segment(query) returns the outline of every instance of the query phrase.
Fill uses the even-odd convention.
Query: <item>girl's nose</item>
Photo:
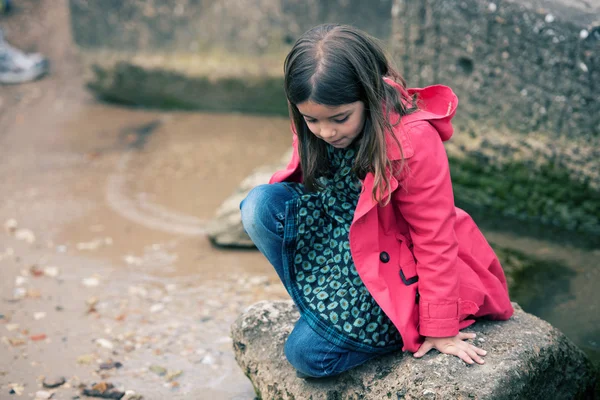
[[[330,139],[334,138],[337,134],[337,131],[334,129],[328,129],[326,128],[321,130],[321,137],[325,139]]]

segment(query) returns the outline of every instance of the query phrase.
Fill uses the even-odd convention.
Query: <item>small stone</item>
[[[54,277],[58,276],[59,272],[59,270],[57,267],[53,266],[47,266],[43,268],[44,275],[51,277]]]
[[[215,363],[215,359],[209,354],[207,354],[202,360],[202,364],[211,365]]]
[[[6,327],[6,329],[10,331],[13,331],[19,328],[19,324],[8,324],[4,326]]]
[[[589,31],[585,29],[584,29],[580,31],[579,36],[581,40],[586,39],[589,35]]]
[[[152,305],[150,308],[150,312],[152,313],[156,313],[161,311],[165,308],[164,304],[160,303],[159,303]]]
[[[141,265],[143,264],[143,260],[142,258],[131,255],[128,255],[124,257],[124,261],[129,265]]]
[[[43,387],[46,388],[55,388],[63,385],[66,383],[66,379],[63,377],[46,378],[43,381]]]
[[[33,315],[33,316],[35,320],[39,320],[45,318],[47,314],[45,313],[47,312],[35,312]]]
[[[488,8],[489,11],[493,13],[494,12],[497,10],[497,5],[494,3],[489,3]]]
[[[20,286],[24,285],[28,281],[27,277],[22,276],[19,276],[15,277],[15,286]]]
[[[124,397],[126,393],[115,389],[113,384],[105,382],[95,383],[91,388],[86,388],[85,385],[82,390],[82,394],[86,396],[93,397],[103,398],[108,399],[120,399]]]
[[[99,279],[96,277],[87,277],[89,278],[85,278],[82,280],[82,284],[87,287],[95,287],[99,285],[100,283]]]
[[[550,23],[554,22],[555,18],[552,14],[547,14],[545,17],[545,21],[546,23]]]
[[[35,400],[44,400],[51,399],[53,395],[53,393],[46,391],[37,391],[35,395]]]
[[[31,244],[35,242],[36,238],[34,234],[31,230],[25,229],[17,229],[15,233],[15,239],[25,241]]]
[[[18,227],[18,224],[16,220],[12,218],[10,219],[8,219],[4,224],[4,228],[7,233],[11,235],[14,234]]]
[[[99,368],[103,370],[107,370],[115,368],[120,368],[124,365],[120,362],[117,362],[109,361],[100,364]]]
[[[9,390],[9,394],[16,394],[16,395],[20,396],[23,394],[24,390],[24,386],[21,384],[16,383],[12,383],[8,385]]]
[[[96,340],[96,342],[97,344],[104,348],[111,349],[115,348],[114,347],[113,343],[106,339],[100,338]]]

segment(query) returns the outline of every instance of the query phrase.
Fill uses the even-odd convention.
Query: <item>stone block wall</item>
[[[75,41],[82,50],[88,74],[88,85],[100,96],[115,100],[153,106],[231,110],[286,114],[286,107],[281,87],[283,59],[295,39],[309,27],[326,22],[349,23],[365,30],[383,41],[411,85],[448,84],[456,90],[461,101],[458,121],[503,127],[519,132],[541,131],[574,136],[598,136],[600,131],[600,104],[596,93],[600,88],[600,0],[564,0],[495,1],[473,0],[379,0],[367,2],[356,0],[309,1],[291,0],[109,0],[103,1],[69,0]]]

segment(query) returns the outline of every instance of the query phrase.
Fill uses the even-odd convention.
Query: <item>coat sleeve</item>
[[[270,184],[284,182],[284,181],[302,183],[303,179],[302,174],[300,167],[300,160],[298,148],[298,137],[292,124],[293,141],[292,142],[292,156],[288,164],[285,169],[275,172],[269,181]]]
[[[454,229],[456,214],[447,155],[441,139],[437,131],[425,120],[410,125],[409,135],[414,149],[414,155],[407,159],[400,188],[396,192],[394,198],[396,209],[408,223],[413,245],[413,253],[416,260],[419,295],[419,333],[424,336],[439,337],[455,336],[459,330],[459,279],[456,267],[458,252],[458,244]]]

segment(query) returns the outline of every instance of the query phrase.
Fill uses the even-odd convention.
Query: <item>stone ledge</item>
[[[259,399],[496,399],[593,399],[595,380],[592,366],[584,353],[559,331],[546,322],[525,312],[515,303],[515,315],[507,322],[479,321],[468,330],[478,333],[477,343],[488,351],[485,365],[468,366],[457,358],[432,351],[419,361],[408,354],[398,353],[381,357],[336,377],[319,380],[305,380],[296,377],[295,371],[285,358],[283,348],[286,339],[299,315],[292,301],[263,301],[252,306],[233,323],[231,332],[237,362],[251,381]]]

